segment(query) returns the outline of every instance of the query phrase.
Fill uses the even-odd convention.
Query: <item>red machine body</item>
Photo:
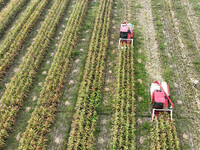
[[[133,36],[133,25],[130,23],[126,24],[128,23],[125,21],[121,24],[120,33],[119,46],[124,44],[124,43],[128,44],[132,44],[133,46],[133,38],[132,40]]]
[[[158,116],[160,113],[164,113],[165,112],[169,113],[171,117],[169,118],[172,119],[172,109],[174,106],[174,105],[170,98],[170,93],[168,84],[166,82],[162,82],[160,85],[160,82],[156,80],[156,81],[153,82],[151,86],[151,100],[152,108],[152,112],[151,117],[152,115],[152,121],[154,118],[154,116]]]

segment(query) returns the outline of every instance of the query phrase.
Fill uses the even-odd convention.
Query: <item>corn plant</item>
[[[10,131],[12,129],[12,125],[14,125],[16,117],[20,107],[22,106],[24,98],[25,98],[36,74],[36,72],[45,54],[50,41],[55,31],[56,26],[57,26],[69,0],[56,0],[51,8],[49,13],[41,27],[35,39],[31,45],[28,49],[26,54],[23,59],[19,67],[19,71],[15,73],[16,74],[12,77],[10,82],[4,94],[1,99],[0,110],[0,144],[0,148],[2,148],[4,144],[5,139],[7,138],[7,134],[6,133]]]
[[[0,28],[0,35],[2,34],[7,26],[12,20],[15,16],[21,9],[21,7],[28,1],[26,0],[11,0],[7,6],[0,12],[0,23],[1,21]]]
[[[160,135],[161,143],[160,141],[161,145],[161,146],[163,150],[167,150],[168,149],[167,142],[166,133],[165,129],[166,129],[164,125],[164,121],[165,122],[162,114],[159,119],[160,121],[159,120],[160,131]]]
[[[172,134],[173,134],[174,139],[173,143],[174,141],[174,149],[176,150],[180,150],[179,141],[178,136],[177,138],[176,128],[174,124],[174,123],[173,119],[170,123],[171,127]]]
[[[108,43],[108,32],[110,21],[110,15],[112,3],[112,0],[101,0],[99,6],[97,14],[91,40],[90,42],[88,56],[86,62],[83,79],[80,89],[76,105],[76,110],[73,122],[71,126],[72,130],[71,130],[67,149],[71,150],[72,149],[95,149],[94,144],[94,133],[96,129],[96,126],[98,118],[97,109],[99,105],[102,98],[101,94],[103,73],[107,47]]]
[[[25,132],[22,137],[20,141],[20,145],[18,149],[23,149],[26,147],[30,147],[33,149],[45,149],[46,135],[49,131],[50,126],[53,122],[54,118],[54,114],[56,110],[56,105],[60,98],[62,94],[62,89],[65,79],[66,75],[72,50],[73,50],[74,44],[77,39],[77,34],[80,28],[82,20],[88,5],[88,0],[78,0],[70,17],[57,51],[50,69],[47,76],[38,101],[38,104],[33,112],[28,125]]]
[[[113,116],[114,120],[112,134],[112,149],[136,149],[135,144],[135,115],[134,100],[135,102],[134,95],[134,79],[133,52],[133,46],[128,45],[124,44],[119,51],[118,61],[117,74],[117,83],[116,96],[113,102],[114,115]]]
[[[7,37],[3,42],[0,47],[0,79],[5,72],[8,66],[12,63],[14,59],[19,53],[23,45],[23,44],[29,35],[30,32],[36,23],[40,15],[43,11],[44,8],[49,0],[39,1],[41,0],[38,0],[31,2],[29,6],[21,16],[16,24],[14,24],[14,25],[9,32]]]
[[[167,114],[160,114],[159,117],[156,117],[154,122],[153,123],[153,127],[151,133],[152,145],[152,149],[163,149],[178,150],[180,149],[179,144],[179,140],[178,140],[175,127],[173,123],[173,120],[170,121],[169,119],[169,115]]]

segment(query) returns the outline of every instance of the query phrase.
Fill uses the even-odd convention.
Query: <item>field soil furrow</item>
[[[135,131],[135,109],[134,104],[135,106],[134,81],[134,77],[133,73],[134,71],[133,56],[133,52],[134,50],[132,45],[125,45],[121,47],[117,51],[118,56],[116,69],[116,81],[114,94],[112,102],[113,112],[112,116],[113,116],[111,139],[112,149],[136,149],[136,143],[135,138],[136,140]],[[125,0],[127,1],[123,1],[123,3],[125,10],[124,9],[125,14],[120,14],[124,17],[122,18],[128,22],[126,23],[131,23],[132,15],[132,10],[131,12],[132,7],[131,0]],[[120,19],[121,23],[124,21]]]
[[[199,150],[200,146],[200,23],[200,0],[0,0],[0,149],[37,150],[59,150],[63,149],[70,150],[179,150]]]
[[[181,4],[182,4],[182,5],[185,9],[187,14],[188,22],[188,24],[190,28],[192,35],[193,33],[195,44],[196,44],[196,48],[199,53],[199,60],[200,58],[200,23],[199,25],[200,21],[199,19],[196,15],[196,13],[193,9],[193,7],[190,1],[188,0],[183,0]]]
[[[142,0],[140,3],[141,7],[140,12],[137,17],[138,21],[139,19],[139,23],[142,27],[142,30],[144,39],[145,49],[147,57],[148,61],[147,59],[146,69],[148,73],[150,78],[152,81],[155,80],[163,81],[163,76],[162,78],[163,72],[160,60],[160,54],[157,40],[156,31],[154,27],[153,20],[152,9],[151,0]]]
[[[128,2],[126,0],[122,2],[121,1],[122,4],[123,10],[122,14],[123,13],[122,17],[123,15],[123,20],[127,19],[126,18],[127,11],[126,13],[127,9],[126,7],[127,7],[126,3]]]
[[[32,43],[35,39],[36,36],[39,31],[39,29],[42,25],[42,24],[45,19],[45,15],[46,17],[53,3],[53,1],[49,1],[46,6],[45,6],[43,11],[39,17],[39,18],[29,34],[29,35],[25,41],[24,42],[21,48],[19,53],[17,55],[15,59],[13,60],[12,65],[11,65],[6,69],[5,76],[4,74],[1,78],[0,89],[0,98],[3,95],[8,85],[8,84],[11,80],[11,79],[14,75],[19,69],[20,68],[18,68],[22,60],[26,53],[28,48]],[[9,34],[6,34],[4,38],[6,39]],[[1,41],[0,45],[2,45],[3,41],[2,39],[2,43]],[[13,24],[14,27],[15,23],[15,21]],[[18,17],[21,15],[20,13]],[[16,19],[15,19],[16,21],[18,20]]]
[[[195,149],[195,145],[198,145],[199,133],[198,132],[199,126],[198,121],[199,123],[198,113],[199,115],[199,91],[197,87],[195,87],[195,80],[198,79],[198,75],[192,63],[192,58],[189,54],[188,49],[185,44],[184,39],[182,36],[182,33],[180,29],[180,25],[175,15],[176,13],[173,8],[170,0],[168,3],[164,2],[158,5],[160,9],[158,11],[162,12],[162,20],[164,28],[163,31],[159,31],[163,35],[159,38],[163,38],[166,40],[164,44],[166,47],[165,51],[163,51],[163,64],[167,67],[166,73],[171,73],[168,71],[172,69],[177,71],[172,71],[174,75],[169,76],[165,76],[170,80],[173,90],[172,92],[177,101],[175,103],[175,113],[177,118],[176,120],[177,128],[181,146],[185,148],[187,142],[190,146],[186,148]],[[192,137],[190,133],[194,133]]]
[[[164,81],[163,76],[164,74],[162,64],[160,59],[161,57],[160,51],[157,39],[157,33],[154,26],[154,20],[152,6],[152,1],[150,0],[144,0],[140,2],[141,8],[139,14],[137,15],[137,19],[142,27],[142,31],[144,39],[144,48],[147,56],[146,65],[146,69],[151,80],[150,82],[156,80],[160,81]],[[161,134],[160,130],[163,130],[159,128],[165,128],[163,124],[159,123],[162,126],[158,128],[155,120],[153,123],[153,132],[151,132],[151,139],[152,143],[151,148],[154,149],[165,149],[166,147],[170,147],[170,142],[162,143],[166,141],[164,136],[166,133]],[[175,135],[171,138],[176,139],[176,135]],[[166,120],[167,123],[171,122],[168,120]],[[163,120],[159,120],[160,123]],[[170,133],[172,136],[172,130]]]
[[[87,50],[89,46],[89,42],[92,35],[92,28],[93,30],[96,14],[96,12],[99,4],[93,1],[90,1],[88,5],[88,9],[86,13],[86,16],[79,32],[84,34],[79,34],[77,38],[78,43],[75,47],[72,53],[72,60],[70,63],[70,69],[67,71],[66,76],[66,82],[64,85],[64,91],[63,95],[60,100],[57,107],[57,110],[53,127],[49,135],[49,139],[48,148],[50,150],[60,149],[63,148],[63,149],[67,147],[67,140],[69,135],[72,119],[73,119],[74,109],[76,101],[79,88],[83,73],[83,69],[85,64],[87,54]]]
[[[134,105],[135,105],[134,91],[133,62],[133,47],[131,46],[127,46],[127,48],[120,48],[119,51],[117,73],[117,85],[116,96],[113,101],[113,107],[114,111],[113,118],[112,142],[112,148],[115,149],[136,149],[135,132],[135,109]]]
[[[49,46],[48,50],[43,59],[40,66],[39,67],[33,83],[27,95],[24,100],[22,107],[21,107],[17,117],[16,123],[14,125],[9,137],[6,141],[5,148],[3,149],[16,149],[19,145],[20,140],[22,136],[25,131],[28,124],[28,120],[30,120],[31,116],[32,113],[37,105],[37,102],[41,91],[45,81],[45,79],[48,73],[50,68],[59,44],[61,42],[61,38],[63,34],[67,24],[75,3],[74,1],[69,1],[69,3],[66,7],[62,17],[61,18],[59,24],[56,29],[55,32],[55,36],[54,36],[52,41]],[[30,44],[24,45],[28,48],[31,43],[32,39],[35,37],[38,32],[42,22],[45,20],[45,17],[48,13],[53,3],[53,1],[51,1],[47,6],[44,11],[44,12],[38,21],[36,26],[34,28],[30,36],[30,40],[28,40]],[[20,64],[16,64],[16,66],[12,66],[8,69],[11,69],[9,73],[15,73],[11,71]],[[22,49],[26,50],[26,47]],[[21,58],[17,58],[15,59],[19,59]]]
[[[192,105],[192,110],[189,111],[194,111],[194,113],[200,113],[200,89],[199,89],[194,85],[198,83],[198,79],[200,79],[200,77],[195,68],[193,64],[193,57],[191,56],[190,55],[189,49],[187,47],[184,42],[184,39],[180,30],[180,25],[177,19],[176,18],[176,13],[174,9],[173,8],[172,1],[170,0],[168,0],[169,7],[168,9],[168,13],[170,13],[169,19],[172,19],[173,23],[171,27],[171,30],[173,30],[175,34],[172,34],[173,39],[174,38],[176,49],[176,53],[177,52],[175,56],[180,56],[175,58],[179,61],[177,61],[177,66],[179,71],[177,71],[177,72],[182,79],[184,79],[183,84],[184,84],[183,87],[185,87],[184,93],[190,95],[187,99],[187,103]],[[194,100],[191,104],[191,102],[190,98]],[[176,37],[177,39],[177,40],[175,39]],[[179,49],[177,49],[178,46]]]
[[[64,10],[68,2],[68,0],[62,0],[58,1],[55,1],[55,2],[50,11],[42,26],[41,27],[39,32],[31,46],[30,46],[19,67],[19,69],[12,78],[4,94],[1,99],[1,106],[0,111],[2,115],[0,117],[0,125],[1,123],[0,130],[1,128],[0,138],[1,140],[0,147],[3,147],[4,143],[4,138],[5,140],[8,136],[8,131],[12,130],[12,125],[15,124],[15,120],[20,107],[23,105],[23,101],[27,94],[31,86],[38,68],[41,63],[42,60],[49,44],[49,42],[53,36],[55,31],[55,28],[58,24]]]
[[[199,101],[200,95],[200,91],[195,85],[199,78],[199,74],[197,73],[193,64],[193,58],[188,54],[191,52],[189,52],[187,47],[184,42],[184,38],[182,36],[179,26],[180,26],[178,21],[175,16],[175,12],[172,5],[171,0],[168,1],[169,7],[165,9],[169,10],[168,11],[169,19],[172,19],[173,21],[171,25],[170,30],[174,31],[173,35],[171,32],[171,34],[175,43],[176,53],[175,54],[177,60],[177,64],[176,66],[178,69],[177,74],[178,72],[179,77],[180,77],[185,80],[179,84],[183,84],[184,90],[184,92],[187,96],[185,100],[188,105],[188,110],[190,106],[191,107],[193,108],[189,111],[192,112],[194,112],[194,114],[198,114],[200,109],[200,99]],[[191,102],[190,98],[194,100]],[[177,39],[177,40],[175,39],[176,37]],[[178,47],[179,49],[176,48]]]
[[[126,14],[127,12],[126,16],[128,17],[126,17],[128,22],[131,22],[133,17],[132,14],[132,1],[130,0],[126,0],[126,2],[127,8],[126,6],[127,10]]]
[[[111,144],[112,138],[112,125],[113,117],[112,119],[113,114],[112,109],[113,109],[112,104],[116,87],[116,78],[115,73],[116,65],[117,50],[118,52],[117,46],[118,48],[119,33],[118,29],[120,28],[122,16],[123,15],[122,11],[126,11],[123,9],[125,8],[121,0],[117,0],[113,1],[113,7],[111,11],[111,19],[112,17],[110,31],[111,35],[109,35],[109,40],[110,42],[108,47],[109,47],[108,53],[106,58],[104,76],[104,80],[102,96],[102,100],[100,108],[98,110],[99,119],[98,120],[98,125],[99,131],[96,137],[96,141],[97,149],[110,149],[112,146],[112,142]],[[116,19],[120,17],[120,21]]]
[[[134,73],[133,73],[132,77],[134,81],[134,86],[135,86],[133,95],[134,93],[135,102],[134,100],[135,108],[135,128],[136,132],[135,136],[136,140],[135,139],[136,149],[150,149],[150,131],[152,122],[150,120],[150,101],[149,86],[152,81],[149,80],[146,68],[146,63],[147,59],[146,54],[146,46],[144,43],[144,39],[143,34],[140,32],[143,31],[143,26],[140,25],[138,17],[140,13],[142,7],[140,3],[142,1],[135,0],[131,0],[132,4],[131,3],[132,17],[131,22],[134,26],[133,45],[134,43],[134,53],[132,57],[131,57],[134,65],[132,65]]]
[[[27,0],[11,0],[6,7],[2,10],[1,9],[0,16],[0,23],[1,21],[0,28],[0,37],[1,35],[7,27],[7,26],[16,15],[18,12],[19,14],[19,12],[23,6],[24,5],[29,1]]]
[[[12,27],[8,34],[6,39],[5,39],[1,45],[0,52],[0,77],[2,77],[4,73],[5,75],[6,70],[12,63],[15,57],[19,54],[22,47],[25,41],[29,36],[32,29],[36,24],[37,21],[39,17],[43,11],[48,2],[48,0],[41,1],[41,3],[39,0],[34,2],[29,4],[31,5],[26,9],[24,13],[19,19],[18,23]]]
[[[19,149],[23,149],[25,147],[31,147],[34,149],[44,149],[46,141],[46,135],[49,131],[49,129],[54,119],[54,114],[56,110],[56,105],[59,101],[62,94],[62,90],[65,79],[66,73],[68,68],[69,62],[74,45],[74,44],[77,39],[77,32],[79,31],[83,16],[88,5],[88,1],[86,0],[85,1],[79,0],[74,7],[73,11],[69,19],[66,30],[64,32],[62,39],[60,43],[51,67],[46,78],[46,80],[43,87],[36,107],[32,114],[32,116],[29,121],[29,123],[20,141]],[[30,145],[30,141],[35,144]],[[75,22],[76,26],[72,26]],[[37,139],[37,142],[34,140]],[[45,126],[42,125],[45,124]]]
[[[182,66],[185,71],[184,72],[189,76],[187,76],[189,81],[190,80],[191,82],[195,82],[195,80],[199,79],[199,76],[196,71],[193,64],[193,60],[192,56],[189,55],[190,53],[185,43],[184,44],[184,39],[182,33],[180,29],[180,25],[179,22],[176,17],[176,13],[173,7],[172,0],[167,0],[168,4],[167,6],[166,6],[170,14],[169,14],[173,24],[173,29],[176,35],[176,37],[178,41],[177,46],[179,46],[181,52]],[[200,108],[199,101],[196,106]],[[197,93],[199,97],[198,91],[197,91]],[[198,53],[197,55],[199,55]]]
[[[68,149],[76,149],[80,148],[85,149],[94,149],[94,134],[96,129],[97,121],[98,117],[97,110],[100,104],[102,87],[102,82],[106,52],[107,47],[108,43],[108,32],[110,21],[110,15],[112,3],[112,0],[101,0],[100,3],[98,13],[96,19],[92,37],[89,48],[88,57],[86,61],[85,71],[82,82],[80,87],[79,94],[76,105],[76,111],[72,125],[69,139],[68,144]]]

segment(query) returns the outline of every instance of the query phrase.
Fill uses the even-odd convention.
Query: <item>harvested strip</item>
[[[157,39],[156,31],[154,26],[152,10],[152,1],[150,0],[142,0],[141,2],[140,0],[141,9],[138,18],[140,24],[143,29],[144,43],[145,50],[147,55],[147,63],[145,66],[151,80],[156,80],[163,81],[163,71],[160,59],[160,54]]]
[[[188,21],[189,21],[188,23],[191,27],[192,33],[193,33],[196,45],[197,51],[200,52],[200,29],[199,20],[193,9],[193,7],[189,0],[185,0],[181,1],[181,4],[185,5],[185,9],[187,14]]]
[[[163,115],[159,115],[159,117],[155,117],[154,124],[153,122],[153,127],[151,133],[152,145],[151,149],[154,150],[164,149],[167,150],[167,149],[174,150],[180,150],[179,143],[179,141],[176,134],[176,130],[172,119],[172,121],[169,120],[169,115],[165,114]]]
[[[1,21],[0,28],[0,36],[4,31],[4,30],[8,24],[8,23],[12,22],[11,21],[15,16],[21,9],[22,7],[28,0],[11,0],[7,6],[0,12],[0,23]]]
[[[124,48],[119,49],[118,65],[117,78],[117,88],[116,97],[114,100],[114,106],[113,104],[114,114],[113,116],[114,120],[113,126],[112,143],[112,148],[115,149],[132,149],[132,150],[136,149],[135,138],[135,133],[134,135],[135,129],[135,115],[134,100],[135,102],[134,95],[134,91],[133,62],[133,46],[127,46],[127,48],[124,44]]]
[[[77,39],[77,34],[80,28],[80,26],[88,4],[88,0],[81,0],[77,1],[66,28],[54,59],[43,87],[38,102],[37,106],[32,114],[25,132],[22,137],[20,141],[20,145],[18,149],[23,149],[27,147],[34,149],[45,149],[46,135],[49,131],[49,126],[53,123],[54,115],[56,108],[56,104],[59,100],[62,94],[62,89],[65,79],[70,57],[74,46],[74,44]]]
[[[40,15],[43,11],[44,8],[49,0],[44,0],[42,1],[38,0],[32,2],[23,14],[19,19],[18,23],[10,30],[8,35],[0,47],[0,79],[5,72],[7,67],[12,63],[14,59],[19,53],[24,42],[27,38],[28,37],[31,30],[36,23]]]
[[[187,47],[187,43],[186,45],[183,33],[181,33],[180,28],[182,26],[176,17],[177,12],[175,11],[174,6],[175,5],[174,1],[168,0],[166,1],[169,3],[163,3],[164,5],[165,14],[167,14],[164,22],[166,31],[168,32],[170,38],[170,45],[172,40],[173,42],[173,51],[174,59],[172,56],[172,60],[176,63],[172,63],[177,71],[174,72],[178,78],[180,80],[178,81],[183,80],[183,82],[179,82],[179,86],[183,89],[181,96],[183,96],[185,105],[184,106],[185,108],[183,112],[180,110],[182,114],[182,116],[189,118],[189,122],[192,124],[188,130],[192,136],[190,136],[190,140],[186,141],[191,144],[190,145],[191,149],[196,149],[200,147],[200,141],[199,143],[200,135],[199,124],[200,118],[199,120],[200,106],[200,90],[194,86],[194,81],[199,79],[199,75],[197,71],[194,69],[197,68],[193,65],[193,61],[195,57],[198,58],[198,49],[191,51],[197,53],[195,55],[195,56],[190,55],[191,52]],[[180,140],[182,144],[182,140],[180,139]]]
[[[76,113],[75,113],[69,140],[68,145],[68,150],[75,149],[94,149],[95,144],[94,143],[95,137],[94,139],[94,134],[96,127],[98,117],[97,112],[97,108],[99,107],[102,96],[101,93],[102,83],[102,79],[106,54],[106,51],[108,43],[108,32],[110,20],[110,15],[112,3],[112,0],[101,0],[99,6],[98,14],[96,19],[91,41],[90,43],[88,55],[86,63],[84,76],[82,81],[76,106]]]
[[[56,0],[51,8],[49,13],[41,27],[39,32],[31,46],[28,49],[28,51],[24,57],[19,67],[19,71],[13,76],[4,94],[1,99],[0,110],[0,144],[0,148],[2,148],[4,144],[5,139],[8,137],[8,133],[12,128],[12,126],[15,122],[16,117],[20,107],[21,107],[23,103],[23,99],[25,98],[27,93],[29,90],[30,86],[31,86],[37,70],[44,56],[51,39],[53,36],[56,28],[69,0]]]

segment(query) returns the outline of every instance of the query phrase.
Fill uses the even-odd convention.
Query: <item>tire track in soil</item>
[[[172,20],[172,26],[174,26],[174,29],[173,27],[170,29],[168,30],[173,30],[174,34],[172,34],[173,39],[175,42],[176,49],[174,52],[174,53],[176,56],[178,61],[177,62],[177,72],[181,78],[185,80],[185,83],[184,81],[181,83],[185,84],[182,86],[186,88],[185,89],[184,93],[186,93],[190,92],[192,96],[188,97],[193,99],[193,102],[190,101],[192,100],[188,100],[188,104],[192,104],[192,110],[191,111],[198,113],[200,113],[200,103],[199,99],[200,95],[200,91],[196,88],[194,86],[195,80],[198,79],[199,79],[199,77],[196,71],[192,62],[192,59],[186,46],[184,43],[184,42],[179,26],[180,26],[178,20],[176,19],[174,9],[173,11],[171,0],[168,0],[168,3],[170,7],[170,16],[172,17],[167,19]],[[175,40],[177,39],[178,41],[176,42]]]
[[[185,45],[179,28],[179,24],[175,16],[175,13],[172,7],[172,5],[171,0],[168,0],[169,8],[169,10],[166,5],[167,4],[164,4],[165,8],[164,21],[163,19],[165,30],[164,34],[168,44],[165,45],[170,45],[172,46],[168,46],[166,50],[170,59],[172,60],[171,65],[176,71],[175,73],[178,84],[176,86],[174,85],[176,88],[176,94],[179,98],[181,97],[184,101],[183,106],[184,104],[184,111],[182,111],[180,115],[178,112],[180,112],[179,108],[176,109],[178,115],[183,116],[189,120],[191,124],[187,130],[186,133],[188,137],[188,142],[189,142],[192,149],[195,149],[194,145],[198,145],[198,140],[200,137],[198,136],[199,132],[198,130],[200,127],[198,122],[200,121],[199,117],[198,117],[200,112],[199,111],[200,106],[199,99],[199,91],[198,89],[194,87],[193,83],[195,79],[198,79],[198,76],[195,70],[190,57],[188,54],[189,53]],[[185,134],[179,133],[179,139],[182,140],[184,139],[181,136]],[[175,60],[170,58],[174,55],[175,59]],[[181,128],[180,128],[182,130],[186,130]],[[191,134],[193,131],[193,135]],[[196,136],[192,136],[196,134]]]
[[[191,32],[193,35],[194,40],[196,45],[196,49],[197,49],[199,53],[200,51],[200,27],[199,22],[200,24],[198,17],[196,15],[192,5],[188,0],[182,0],[182,3],[181,3],[184,7],[186,11],[187,14],[188,24],[190,28]],[[200,56],[199,59],[200,61]]]
[[[153,21],[152,8],[151,0],[143,0],[141,1],[140,2],[141,8],[139,14],[136,16],[142,29],[143,29],[142,32],[144,39],[144,48],[146,52],[147,56],[147,60],[146,69],[148,73],[150,78],[152,81],[155,80],[164,81],[162,77],[163,73],[162,66],[161,68],[160,56],[157,39],[156,32]]]

